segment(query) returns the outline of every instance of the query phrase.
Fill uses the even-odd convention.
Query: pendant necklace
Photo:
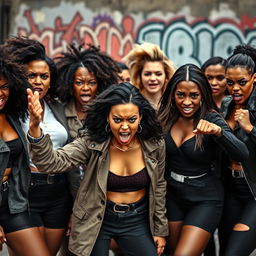
[[[113,143],[113,142],[112,140],[112,145],[117,149],[123,152],[126,152],[132,150],[134,147],[136,139],[134,139],[133,144],[130,146],[128,146],[128,149],[123,149]]]

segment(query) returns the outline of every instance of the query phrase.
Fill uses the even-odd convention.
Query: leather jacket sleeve
[[[221,115],[215,112],[211,112],[213,113],[208,114],[206,120],[215,124],[221,127],[222,129],[222,135],[218,137],[219,136],[212,135],[215,137],[215,141],[217,142],[219,146],[229,157],[235,161],[240,162],[244,161],[248,158],[249,154],[249,152],[246,145],[234,135],[232,131],[229,127],[225,120],[221,117]]]

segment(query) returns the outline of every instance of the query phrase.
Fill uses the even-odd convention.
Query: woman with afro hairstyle
[[[227,88],[231,96],[223,100],[221,111],[224,117],[236,136],[245,143],[249,151],[249,158],[245,161],[235,161],[226,157],[224,163],[223,172],[226,194],[223,215],[220,229],[220,241],[221,255],[229,256],[234,255],[249,255],[255,249],[256,239],[256,168],[256,99],[256,90],[255,86],[256,76],[256,49],[248,45],[239,45],[234,50],[232,55],[227,59],[226,70],[226,74]]]
[[[131,82],[140,90],[142,94],[150,103],[154,109],[158,110],[159,106],[159,102],[168,82],[174,73],[175,69],[174,65],[167,57],[158,45],[146,42],[140,45],[136,44],[128,54],[124,58],[124,60],[129,69],[131,77]]]
[[[32,255],[43,256],[50,256],[49,252],[44,242],[39,229],[31,221],[29,214],[29,207],[28,196],[30,181],[29,154],[28,155],[26,138],[21,126],[20,120],[24,120],[27,116],[27,101],[26,90],[29,86],[22,66],[17,64],[5,50],[5,47],[0,46],[0,251],[4,242],[6,243],[16,255],[21,255],[28,256]]]
[[[118,80],[118,72],[120,71],[114,60],[95,46],[89,45],[85,49],[82,45],[78,47],[70,45],[67,52],[61,54],[61,56],[56,58],[56,63],[59,76],[58,77],[58,89],[57,91],[58,97],[63,103],[65,107],[65,113],[71,138],[72,141],[77,137],[79,132],[81,133],[85,124],[86,114],[86,108],[91,101],[99,94],[113,84],[116,84]],[[80,166],[67,174],[73,199],[75,199],[81,181],[84,175],[85,166]],[[60,255],[70,255],[66,248],[67,242],[64,241],[61,247]],[[69,235],[69,229],[66,234]]]
[[[45,48],[40,42],[22,37],[16,37],[8,39],[5,44],[8,50],[14,57],[17,63],[26,64],[26,73],[28,81],[34,91],[38,92],[43,111],[40,124],[41,129],[46,133],[50,135],[55,149],[64,146],[69,140],[69,131],[64,113],[64,109],[62,105],[56,101],[56,88],[57,70],[54,62],[45,54]],[[29,200],[31,216],[32,221],[40,228],[43,237],[51,255],[56,255],[58,251],[65,233],[71,211],[72,202],[70,193],[68,187],[68,182],[65,174],[54,174],[56,175],[41,174],[36,166],[31,161],[30,165],[31,169],[31,180],[29,190]],[[27,119],[22,124],[24,131],[27,133],[29,129],[29,120]]]

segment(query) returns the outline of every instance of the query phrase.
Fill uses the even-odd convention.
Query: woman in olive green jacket
[[[71,233],[69,249],[77,255],[91,255],[96,256],[108,255],[108,247],[111,238],[115,238],[119,246],[124,253],[133,253],[133,255],[162,255],[165,243],[164,237],[168,234],[167,221],[165,215],[165,203],[166,183],[164,179],[165,151],[165,145],[161,136],[161,129],[153,109],[134,86],[128,83],[121,83],[110,88],[98,96],[95,102],[89,106],[86,122],[88,131],[88,135],[79,138],[62,148],[54,151],[49,136],[42,133],[38,125],[41,113],[37,92],[33,93],[28,89],[30,117],[30,128],[29,132],[30,146],[34,162],[42,172],[63,172],[82,164],[88,165],[85,176],[80,186],[73,210]]]

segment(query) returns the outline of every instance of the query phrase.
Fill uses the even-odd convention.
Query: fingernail
[[[7,242],[7,239],[6,238],[2,239],[5,241],[3,242]]]

